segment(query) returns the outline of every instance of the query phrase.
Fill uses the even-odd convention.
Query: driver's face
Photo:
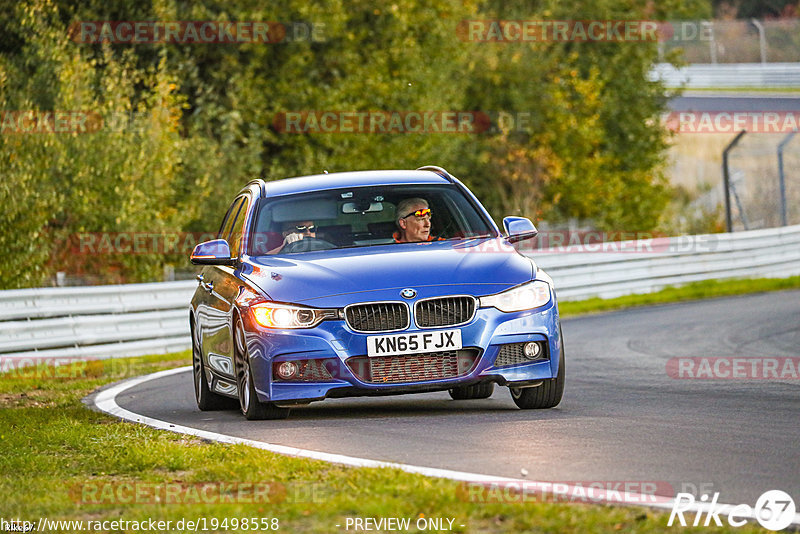
[[[289,234],[296,233],[302,234],[305,238],[306,237],[316,238],[316,228],[314,222],[309,220],[293,223],[286,227],[283,233],[284,237]]]
[[[430,215],[419,218],[412,214],[400,220],[400,226],[403,231],[404,242],[418,242],[427,241],[430,235],[431,225]],[[425,209],[429,206],[422,204],[416,204],[408,210],[412,213],[417,210]]]

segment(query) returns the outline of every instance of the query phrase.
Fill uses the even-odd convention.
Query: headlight
[[[250,309],[254,319],[259,325],[269,328],[310,328],[315,326],[325,319],[334,319],[339,317],[338,309],[318,309],[272,303],[267,302],[251,305]]]
[[[545,305],[550,301],[551,295],[550,286],[545,282],[540,280],[536,280],[497,294],[481,297],[479,300],[481,307],[494,307],[503,312],[513,312],[526,310],[536,308]]]

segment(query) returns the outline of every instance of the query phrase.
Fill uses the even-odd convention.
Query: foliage
[[[792,18],[797,16],[798,11],[800,11],[800,2],[794,0],[713,0],[714,12],[717,17],[734,17],[738,19],[765,18]]]
[[[2,56],[2,106],[5,110],[66,111],[91,112],[87,125],[96,117],[104,123],[64,133],[8,133],[0,137],[0,156],[10,164],[3,186],[4,205],[10,207],[3,217],[4,231],[0,232],[0,243],[5,251],[2,268],[5,288],[39,284],[51,269],[69,268],[78,273],[104,275],[101,281],[150,279],[161,273],[163,259],[157,255],[115,254],[101,258],[90,250],[74,250],[72,237],[82,233],[115,235],[132,231],[161,232],[180,227],[193,208],[187,197],[175,195],[184,160],[192,157],[192,143],[179,132],[184,100],[165,72],[165,60],[147,69],[136,67],[132,50],[116,56],[106,47],[99,57],[90,58],[74,47],[57,21],[58,12],[48,2],[18,6],[19,30],[28,37],[21,54]]]

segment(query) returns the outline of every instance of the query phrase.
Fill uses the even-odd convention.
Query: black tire
[[[280,408],[271,403],[263,403],[259,401],[256,393],[244,336],[244,331],[241,322],[237,320],[234,331],[235,343],[235,368],[240,409],[247,420],[270,420],[287,418],[290,412],[290,408]]]
[[[220,395],[211,391],[206,378],[199,337],[191,320],[190,327],[192,342],[193,378],[196,402],[198,407],[201,411],[215,411],[219,410],[230,409],[235,406],[233,399]]]
[[[494,393],[494,383],[489,382],[467,386],[462,386],[450,389],[449,394],[453,400],[483,399],[488,398]]]
[[[536,387],[526,388],[510,388],[512,398],[517,406],[521,409],[548,409],[556,406],[561,402],[564,390],[565,376],[565,365],[563,335],[561,335],[561,328],[559,324],[559,329],[561,341],[561,349],[559,357],[559,369],[555,378],[544,380],[542,384]]]

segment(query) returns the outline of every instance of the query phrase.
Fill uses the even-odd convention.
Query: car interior
[[[336,190],[293,195],[288,198],[279,198],[265,202],[258,211],[252,244],[250,254],[259,255],[280,246],[283,241],[282,230],[287,223],[313,221],[316,227],[316,239],[304,238],[305,244],[284,247],[279,254],[318,250],[390,244],[394,243],[393,235],[397,230],[396,221],[396,205],[406,198],[424,198],[432,209],[431,235],[447,239],[487,233],[488,229],[480,217],[463,197],[449,188],[417,188],[392,186],[387,188],[364,188],[349,190]]]

